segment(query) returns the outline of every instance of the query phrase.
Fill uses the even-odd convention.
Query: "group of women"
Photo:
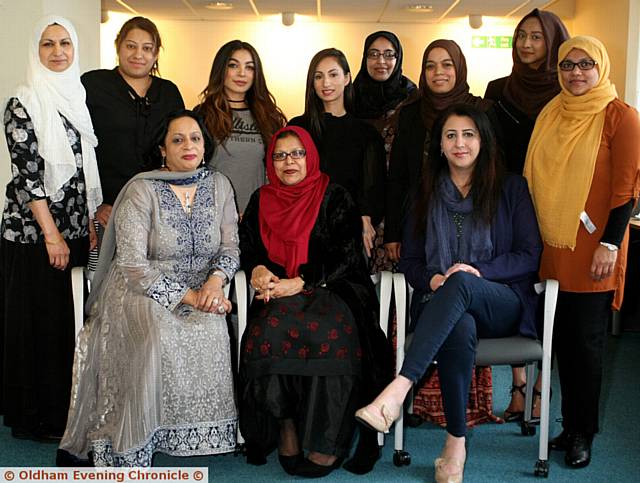
[[[469,93],[465,56],[455,41],[438,39],[425,48],[418,88],[402,74],[402,47],[394,33],[379,31],[366,38],[360,71],[354,81],[344,53],[332,47],[315,54],[307,75],[304,113],[288,122],[267,87],[258,52],[247,42],[231,41],[218,50],[200,104],[188,112],[175,85],[157,76],[160,36],[153,22],[139,16],[125,22],[116,39],[118,67],[79,74],[77,34],[68,20],[51,16],[37,24],[31,46],[27,82],[7,104],[4,121],[14,177],[7,186],[0,247],[3,343],[2,410],[15,438],[59,441],[58,465],[150,465],[155,451],[176,455],[218,454],[235,450],[238,422],[247,444],[247,462],[260,465],[274,448],[286,473],[307,477],[325,477],[348,457],[354,433],[359,432],[357,449],[343,467],[357,474],[370,472],[379,456],[375,431],[388,431],[412,385],[421,383],[431,363],[437,359],[446,442],[435,464],[437,481],[462,481],[469,397],[477,337],[540,336],[533,285],[539,277],[560,279],[555,341],[562,393],[563,431],[550,445],[565,452],[567,465],[580,468],[590,462],[592,437],[598,430],[598,406],[606,326],[610,309],[621,303],[626,257],[627,221],[640,190],[640,124],[636,111],[619,100],[609,78],[610,62],[603,44],[590,37],[571,38],[556,15],[535,9],[515,29],[512,75],[490,83],[484,100]],[[398,376],[393,380],[392,347],[377,325],[376,294],[368,274],[397,265],[415,289],[411,314],[415,336]],[[241,345],[241,362],[235,388],[226,315],[233,309],[222,288],[243,268],[256,292]],[[69,268],[86,264],[89,248],[98,245],[101,252],[87,304],[88,318],[74,346]],[[523,370],[514,367],[512,400],[504,415],[513,420],[523,413]],[[40,288],[36,298],[27,295],[27,286]]]

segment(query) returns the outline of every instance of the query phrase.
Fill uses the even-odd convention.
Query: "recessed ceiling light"
[[[406,10],[407,10],[414,13],[431,13],[433,10],[433,6],[425,4],[411,4],[413,5],[408,5],[406,6]]]
[[[233,3],[231,2],[209,2],[205,7],[212,10],[231,10],[233,7]]]

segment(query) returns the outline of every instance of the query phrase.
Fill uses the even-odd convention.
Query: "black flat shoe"
[[[576,433],[565,455],[565,463],[572,468],[582,468],[589,465],[591,458],[591,450],[593,435],[589,435],[581,433]]]
[[[93,465],[90,457],[86,459],[80,458],[70,453],[65,450],[58,449],[56,455],[56,467],[93,467]]]
[[[369,473],[373,468],[381,456],[381,451],[377,439],[377,432],[361,427],[358,444],[352,458],[346,461],[342,467],[353,474],[362,475]]]
[[[297,474],[296,471],[298,467],[304,460],[304,456],[302,452],[296,455],[290,456],[286,456],[278,454],[278,457],[280,464],[287,474],[292,475],[292,476]]]
[[[548,450],[559,451],[567,451],[569,448],[573,439],[574,435],[566,430],[563,430],[559,435],[549,441],[548,446]]]
[[[264,452],[259,448],[254,445],[246,444],[245,446],[246,456],[246,460],[247,464],[258,466],[265,465],[267,462]]]
[[[313,462],[307,458],[304,458],[297,468],[296,475],[308,478],[320,478],[328,475],[335,469],[339,468],[342,464],[344,458],[337,458],[333,464],[325,466],[326,465],[320,465]]]

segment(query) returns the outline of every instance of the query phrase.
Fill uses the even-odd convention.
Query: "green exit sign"
[[[512,36],[472,36],[472,48],[476,48],[481,49],[481,48],[498,49],[512,49]]]

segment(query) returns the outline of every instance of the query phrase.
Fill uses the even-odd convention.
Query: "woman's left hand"
[[[590,269],[590,275],[593,280],[597,281],[601,281],[607,278],[613,274],[614,269],[617,258],[618,251],[612,251],[605,247],[606,246],[599,245],[594,252]]]
[[[376,232],[371,222],[371,216],[362,216],[362,234],[364,246],[367,257],[371,257],[371,253],[374,247],[374,243]]]
[[[220,278],[212,275],[197,293],[197,298],[195,308],[204,312],[213,312],[221,314],[231,312],[231,302],[225,298]]]
[[[277,283],[271,291],[271,298],[278,298],[290,296],[295,295],[303,291],[304,281],[299,277],[291,279],[282,279]]]
[[[447,278],[456,272],[461,271],[467,272],[472,274],[478,277],[481,277],[481,273],[474,267],[470,265],[462,263],[456,263],[448,269],[445,274],[445,278]]]
[[[89,219],[89,238],[90,244],[89,249],[92,250],[96,248],[98,244],[98,239],[93,219]]]

